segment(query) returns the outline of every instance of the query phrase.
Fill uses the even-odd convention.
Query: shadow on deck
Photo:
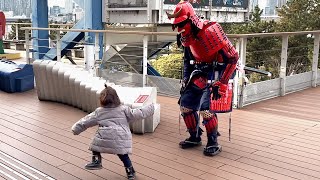
[[[228,139],[228,122],[229,114],[219,114],[219,130],[222,136],[218,139],[224,150],[217,157],[207,157],[202,154],[203,146],[189,150],[178,149],[178,142],[187,137],[184,124],[181,120],[181,136],[179,132],[179,123],[178,118],[179,108],[176,103],[177,99],[159,96],[157,101],[161,103],[161,123],[153,134],[133,135],[133,154],[131,158],[137,173],[137,179],[159,179],[163,180],[178,179],[188,180],[193,179],[282,179],[320,179],[320,113],[319,109],[320,99],[320,87],[318,87],[287,95],[287,96],[264,101],[241,109],[237,109],[232,112],[232,128],[231,143]],[[71,126],[86,113],[72,107],[61,104],[49,102],[39,102],[35,90],[24,93],[14,94],[0,93],[0,178],[6,179],[10,176],[19,179],[26,177],[32,179],[96,179],[125,179],[125,172],[121,161],[115,155],[103,155],[103,169],[98,171],[86,171],[83,167],[91,158],[91,154],[87,147],[96,128],[89,129],[79,136],[74,136],[70,131]]]

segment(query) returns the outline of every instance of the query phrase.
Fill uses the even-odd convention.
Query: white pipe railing
[[[248,38],[259,37],[279,37],[282,39],[281,58],[281,63],[279,71],[280,77],[280,85],[279,95],[283,96],[287,93],[286,88],[286,70],[288,55],[288,40],[290,36],[299,35],[308,35],[310,34],[314,36],[314,47],[312,69],[312,77],[310,87],[316,87],[318,81],[318,72],[319,46],[319,42],[320,30],[316,31],[310,31],[288,32],[266,33],[240,34],[229,34],[228,37],[236,40],[236,48],[239,52],[240,56],[240,62],[244,65],[246,64],[247,42]],[[158,32],[136,31],[103,30],[73,29],[47,28],[25,27],[23,28],[26,32],[32,30],[48,30],[52,31],[91,32],[95,33],[96,40],[95,44],[95,60],[99,60],[99,52],[106,48],[100,49],[99,46],[99,39],[97,38],[99,33],[103,33],[105,37],[104,38],[104,46],[109,45],[107,37],[120,38],[116,36],[125,35],[133,35],[136,37],[136,41],[139,42],[139,41],[143,43],[143,65],[142,86],[147,86],[147,64],[148,50],[149,36],[175,36],[178,34],[175,32]],[[246,73],[238,72],[237,74],[234,93],[235,97],[234,102],[237,107],[242,107],[246,104],[245,101],[245,82],[242,80]]]

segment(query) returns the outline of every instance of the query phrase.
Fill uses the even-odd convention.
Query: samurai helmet
[[[171,23],[174,25],[182,22],[186,20],[190,17],[195,15],[195,12],[192,5],[187,1],[189,0],[182,0],[177,4],[173,13],[174,14],[171,14],[167,12],[166,13],[169,19],[174,18],[173,22]]]

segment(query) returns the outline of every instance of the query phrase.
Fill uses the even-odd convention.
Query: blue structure
[[[102,21],[102,0],[73,0],[85,11],[85,15],[72,29],[82,29],[103,30],[104,28]],[[57,60],[57,49],[53,48],[49,49],[49,44],[48,40],[42,40],[45,39],[49,39],[49,35],[48,31],[33,30],[33,35],[37,40],[33,41],[34,53],[34,59],[44,59]],[[92,45],[95,41],[95,33],[72,32],[68,32],[60,39],[61,43],[61,56],[65,55],[69,49],[72,49],[75,45],[85,37],[85,43]],[[48,0],[32,0],[33,9],[32,16],[32,26],[37,27],[48,28]],[[152,75],[161,76],[153,67],[148,64],[148,74]],[[99,41],[100,49],[103,49],[103,33],[99,33]],[[99,58],[101,59],[104,51],[100,51]]]
[[[61,56],[63,56],[66,54],[68,49],[72,49],[76,44],[76,42],[78,42],[82,40],[84,38],[85,34],[86,33],[80,32],[72,32],[68,31],[61,39]],[[56,48],[52,48],[45,54],[44,59],[58,60],[57,59],[57,50]],[[76,25],[72,28],[75,29],[82,29],[84,26],[84,19],[78,21]]]
[[[86,29],[101,30],[103,29],[102,16],[102,0],[74,0],[79,6],[85,10],[85,14],[84,18],[77,23],[72,29]],[[56,48],[49,49],[49,44],[48,40],[40,40],[43,39],[48,39],[49,35],[48,31],[33,31],[33,36],[38,40],[33,43],[35,53],[34,56],[35,59],[41,59],[45,57],[47,59],[56,60]],[[32,27],[39,27],[48,28],[48,0],[32,0]],[[84,33],[80,32],[68,32],[61,40],[61,56],[65,55],[68,49],[72,48],[77,44],[73,42],[78,42],[85,37]],[[88,38],[86,42],[91,43],[95,42],[95,37],[94,33],[88,33]],[[100,34],[100,46],[102,49],[103,39],[103,34]],[[102,57],[102,53],[101,51],[100,57]]]
[[[32,27],[47,28],[48,28],[48,0],[32,0]],[[44,55],[49,49],[49,40],[48,42],[49,32],[46,30],[34,30],[32,36],[38,40],[33,41],[34,53],[33,55],[35,59],[41,59]]]
[[[102,21],[102,9],[103,3],[102,5],[102,0],[84,0],[84,5],[84,7],[81,7],[85,10],[84,25],[84,29],[102,30],[104,29]],[[86,40],[86,43],[94,43],[95,41],[95,34],[93,33],[86,33],[86,37],[90,37]],[[103,35],[101,32],[99,35],[99,41],[100,49],[104,48],[103,47]],[[102,51],[100,51],[100,58],[102,58]],[[82,1],[83,1],[83,0],[79,0]]]

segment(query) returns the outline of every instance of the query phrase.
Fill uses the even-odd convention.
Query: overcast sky
[[[66,6],[65,5],[65,0],[48,0],[48,6],[51,7],[55,5],[62,7]]]

